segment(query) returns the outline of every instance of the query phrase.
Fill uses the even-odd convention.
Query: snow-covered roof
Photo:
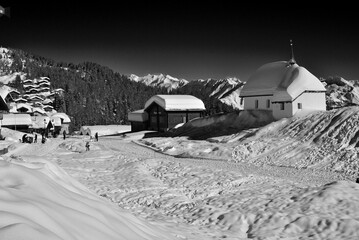
[[[306,69],[296,64],[290,64],[286,61],[275,62],[266,64],[259,68],[248,80],[241,91],[240,96],[245,97],[263,95],[273,95],[272,101],[292,101],[301,94],[306,91],[326,91],[322,83],[312,74]]]
[[[128,120],[131,121],[140,122],[144,122],[148,120],[148,113],[142,109],[140,110],[134,111],[128,114]]]
[[[147,109],[151,104],[155,102],[156,103],[160,106],[167,111],[173,111],[180,110],[178,111],[191,110],[189,111],[200,110],[200,111],[205,110],[205,108],[204,103],[199,99],[193,96],[189,95],[156,95],[152,97],[145,103],[145,109]]]
[[[43,104],[50,104],[54,102],[50,99],[45,99],[43,102]]]
[[[28,114],[3,114],[3,118],[2,123],[1,121],[2,126],[22,125],[26,125],[31,126],[32,124],[31,116]]]
[[[29,99],[32,100],[38,100],[43,101],[44,99],[36,95],[34,96],[30,96]]]
[[[47,114],[46,113],[43,109],[38,107],[34,107],[32,110],[32,112],[35,112],[33,113],[37,112],[43,115]]]
[[[20,97],[20,98],[13,100],[16,102],[27,102],[27,99]]]
[[[50,116],[52,118],[58,117],[62,119],[63,119],[63,123],[70,123],[71,121],[69,117],[66,113],[58,112],[55,113]]]
[[[28,112],[31,112],[32,110],[32,108],[29,104],[25,103],[20,103],[16,105],[16,108],[17,110],[23,108],[27,109]]]
[[[47,111],[51,111],[53,108],[53,106],[47,105],[43,105],[43,109],[45,109]]]
[[[61,126],[61,118],[59,117],[51,117],[51,120],[54,126]]]
[[[40,129],[40,128],[42,129],[46,127],[44,126],[47,126],[50,120],[50,117],[46,116],[33,116],[32,119],[33,128],[36,129]]]
[[[9,89],[5,87],[1,87],[0,90],[0,95],[5,101],[5,99],[9,93]]]
[[[16,89],[9,89],[9,92],[12,93],[20,94],[20,92]]]

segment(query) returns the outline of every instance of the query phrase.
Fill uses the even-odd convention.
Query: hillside
[[[299,115],[292,118],[285,118],[269,124],[270,120],[262,115],[242,112],[238,114],[231,113],[194,120],[175,130],[171,138],[149,138],[141,141],[145,144],[156,148],[168,154],[179,156],[230,159],[235,162],[251,163],[259,166],[264,165],[335,172],[343,174],[353,179],[358,176],[359,164],[357,160],[359,153],[359,106],[352,106],[320,112],[313,112],[303,116]],[[248,122],[257,123],[251,127]]]
[[[79,129],[82,125],[111,124],[123,124],[128,122],[127,118],[127,114],[132,111],[142,108],[147,99],[156,94],[166,93],[168,91],[163,88],[152,87],[132,81],[125,76],[114,72],[108,68],[95,63],[88,62],[77,64],[58,62],[19,50],[7,48],[2,48],[0,63],[0,78],[3,84],[11,85],[13,87],[21,87],[14,82],[16,76],[20,75],[22,79],[34,79],[44,77],[49,79],[51,83],[51,90],[60,88],[65,90],[61,98],[56,99],[56,103],[55,110],[62,111],[72,117],[72,130]]]

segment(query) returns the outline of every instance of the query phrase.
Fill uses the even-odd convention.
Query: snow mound
[[[359,165],[356,160],[359,152],[359,107],[347,107],[325,112],[315,112],[305,116],[296,117],[279,121],[262,128],[250,136],[240,141],[235,150],[235,161],[242,161],[254,163],[300,168],[312,168],[337,172],[356,178],[359,169]]]
[[[227,135],[237,133],[242,130],[263,126],[273,121],[272,113],[269,111],[262,111],[242,110],[242,111],[223,114],[218,114],[207,117],[194,119],[188,122],[181,127],[173,130],[173,136],[187,136],[192,139],[206,139],[214,137],[219,136]]]
[[[0,206],[1,218],[0,239],[34,239],[38,240],[63,239],[93,240],[104,239],[171,239],[167,235],[139,219],[124,211],[120,211],[111,203],[97,196],[81,184],[69,176],[60,167],[38,157],[27,162],[12,157],[11,162],[0,160]]]
[[[129,125],[96,125],[92,126],[82,126],[80,129],[80,134],[85,135],[94,136],[96,133],[97,132],[99,137],[100,136],[111,135],[119,134],[132,131],[131,130],[131,126]]]

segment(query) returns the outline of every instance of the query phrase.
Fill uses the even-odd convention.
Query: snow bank
[[[80,134],[94,136],[96,133],[97,132],[99,136],[112,135],[118,134],[131,131],[131,126],[129,125],[96,125],[94,126],[82,126],[80,130]]]
[[[233,134],[245,129],[254,128],[262,126],[274,121],[273,119],[272,112],[268,111],[261,111],[243,110],[243,111],[221,114],[214,115],[207,117],[194,119],[185,124],[177,129],[173,130],[173,136],[187,136],[193,139],[205,139],[217,136]]]
[[[239,114],[232,113],[194,120],[175,130],[172,138],[159,137],[139,139],[141,143],[168,154],[177,156],[213,158],[260,165],[270,165],[294,168],[309,168],[324,171],[328,171],[344,175],[349,179],[355,180],[359,173],[359,164],[357,160],[359,153],[359,107],[348,107],[324,112],[313,112],[306,115],[298,115],[292,118],[287,118],[265,125],[265,115],[256,118],[249,112],[244,111]],[[262,122],[255,121],[260,118]],[[270,120],[269,116],[266,120]]]
[[[94,194],[55,165],[39,158],[30,159],[25,162],[20,159],[13,159],[9,162],[0,159],[0,210],[1,214],[0,225],[0,239],[21,239],[48,240],[71,239],[75,240],[122,239],[170,239],[170,237],[128,213],[120,210],[110,203]]]

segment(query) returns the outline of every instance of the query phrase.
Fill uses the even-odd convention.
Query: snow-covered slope
[[[15,60],[11,57],[12,53],[8,48],[0,47],[0,83],[7,84],[10,82],[14,81],[17,75],[19,75],[21,79],[25,79],[26,75],[25,73],[21,72],[14,72],[10,70],[11,67],[14,61]]]
[[[176,89],[185,85],[189,82],[188,81],[184,79],[180,79],[173,77],[169,75],[159,74],[158,75],[154,74],[149,74],[145,76],[141,77],[131,74],[130,79],[136,82],[140,82],[153,87],[161,87],[165,88],[169,91]]]
[[[69,239],[78,240],[91,239],[95,240],[102,239],[112,240],[124,239],[173,239],[157,228],[137,218],[128,212],[118,208],[113,204],[90,191],[83,185],[69,175],[55,164],[40,157],[27,157],[27,158],[3,156],[0,160],[0,239],[4,240],[17,239],[40,240],[50,240]],[[4,129],[3,134],[8,138],[14,138],[17,132]],[[21,144],[19,148],[28,147]]]
[[[328,111],[314,112],[304,115],[277,121],[261,127],[257,122],[254,126],[247,125],[251,122],[255,123],[256,118],[250,114],[224,114],[219,117],[213,116],[203,119],[196,119],[175,130],[176,138],[164,141],[160,138],[143,140],[146,144],[156,147],[170,154],[177,155],[211,157],[228,159],[232,157],[232,161],[263,165],[262,164],[295,168],[323,170],[340,173],[354,179],[358,177],[359,165],[357,159],[359,155],[359,106],[350,106]],[[183,141],[184,137],[198,139],[206,139],[208,142],[196,143],[199,147],[194,149],[193,141]],[[264,119],[262,115],[258,119]]]

